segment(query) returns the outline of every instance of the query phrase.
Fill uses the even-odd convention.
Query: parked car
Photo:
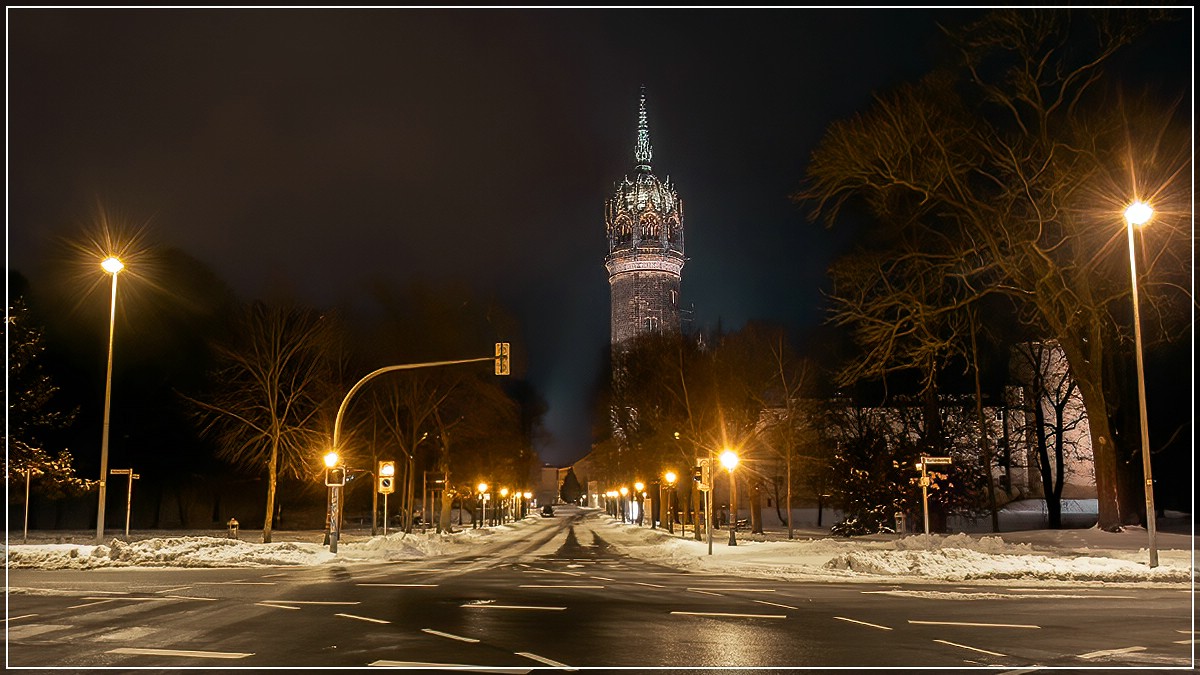
[[[552,504],[545,504],[541,510],[541,517],[553,517],[555,516]]]

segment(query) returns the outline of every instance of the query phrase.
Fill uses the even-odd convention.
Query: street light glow
[[[1154,210],[1150,205],[1138,199],[1128,206],[1124,213],[1125,220],[1132,225],[1141,226],[1147,223],[1153,216]]]
[[[395,473],[395,467],[393,463],[389,462],[383,462],[380,469],[381,475],[386,476],[393,476]]]
[[[500,490],[500,495],[502,498],[506,498],[508,496],[509,492],[508,488],[505,487]]]
[[[110,256],[101,262],[101,267],[107,272],[111,274],[115,274],[123,270],[124,264],[119,259],[114,256]]]
[[[482,482],[477,485],[477,491],[482,494],[487,492],[488,488],[488,484]]]
[[[325,465],[330,468],[337,466],[339,463],[340,457],[336,451],[331,451],[323,457]]]
[[[722,452],[719,458],[722,465],[726,468],[731,471],[736,467],[739,461],[738,455],[732,450],[728,449]]]
[[[637,481],[639,482],[635,482],[634,486],[636,491],[641,493],[644,489],[644,483]]]
[[[667,471],[664,476],[667,483],[671,484],[675,483],[677,479],[677,475],[672,471]]]
[[[523,493],[523,497],[526,499],[530,499],[532,497],[532,493],[528,491],[527,491]]]
[[[623,497],[627,495],[629,491],[627,487],[623,486],[619,489],[619,494]]]

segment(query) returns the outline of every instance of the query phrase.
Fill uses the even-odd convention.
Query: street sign
[[[925,464],[935,464],[939,465],[944,464],[952,464],[952,457],[922,457],[922,462]]]

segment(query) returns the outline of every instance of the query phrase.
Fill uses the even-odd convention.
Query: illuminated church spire
[[[635,151],[635,158],[638,170],[651,171],[650,163],[652,158],[652,147],[650,143],[649,131],[647,118],[645,88],[643,84],[640,94],[640,103],[638,120],[637,143]]]

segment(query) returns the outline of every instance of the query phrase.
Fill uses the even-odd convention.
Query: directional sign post
[[[127,507],[125,529],[125,539],[129,540],[131,504],[132,490],[133,481],[140,478],[140,474],[135,474],[132,469],[114,469],[109,472],[112,475],[129,475],[127,495]]]
[[[928,487],[930,484],[930,480],[927,474],[927,465],[949,465],[952,461],[952,457],[935,457],[921,456],[920,460],[921,476],[920,483],[922,491],[924,523],[924,534],[930,535],[928,500]]]

